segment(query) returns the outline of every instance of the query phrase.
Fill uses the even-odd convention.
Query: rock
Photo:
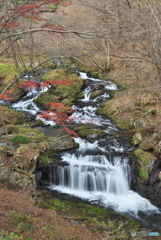
[[[6,182],[4,183],[6,183],[8,179],[11,172],[10,168],[8,167],[4,164],[2,163],[4,162],[0,161],[0,183]]]
[[[20,146],[16,151],[13,157],[13,160],[11,164],[11,170],[20,169],[29,173],[33,173],[36,167],[37,160],[39,156],[39,151],[32,148],[24,145],[25,146]]]
[[[138,132],[134,134],[132,141],[133,144],[136,145],[140,144],[142,140],[142,136],[141,133]]]
[[[134,152],[137,158],[137,164],[136,168],[137,172],[138,173],[140,178],[141,178],[145,181],[148,180],[149,176],[149,173],[152,171],[154,163],[157,158],[152,154],[148,152],[142,151],[144,150],[137,148]]]
[[[145,151],[152,149],[154,149],[154,141],[153,143],[151,138],[146,138],[141,142],[139,147]]]
[[[26,93],[25,89],[18,87],[18,89],[17,87],[11,95],[10,94],[11,100],[11,102],[15,102],[19,100],[21,98],[26,95]]]
[[[35,192],[36,188],[35,175],[33,174],[29,174],[25,172],[17,171],[12,171],[12,172],[9,176],[7,183],[7,186],[12,189],[19,190],[19,189],[23,190],[29,194],[33,194]]]
[[[70,136],[65,134],[66,135],[51,137],[49,137],[48,140],[50,147],[53,151],[60,151],[67,150],[75,148],[78,148],[79,146],[79,144],[75,143],[74,139],[72,139],[74,138]]]
[[[32,142],[37,143],[42,142],[47,140],[46,136],[44,135],[45,134],[35,129],[29,127],[21,126],[19,128],[19,133],[20,131],[21,135],[27,138]]]
[[[161,170],[159,173],[159,179],[161,182]]]
[[[134,124],[134,127],[137,129],[141,129],[146,127],[146,122],[142,119],[138,120],[136,120]]]
[[[12,123],[13,124],[17,124],[21,123],[22,119],[22,115],[18,112],[9,108],[5,106],[2,106],[1,104],[0,109],[1,114],[4,124],[8,124]],[[0,126],[3,126],[2,120],[0,118]]]
[[[154,149],[156,153],[161,154],[161,141],[159,141],[156,145]]]
[[[92,92],[90,96],[91,99],[93,99],[101,95],[102,94],[102,90],[97,90],[93,92]]]
[[[100,129],[91,129],[84,126],[78,126],[77,128],[76,126],[74,130],[79,133],[80,137],[85,138],[88,140],[95,139],[96,139],[103,136],[107,135],[108,134]]]
[[[8,145],[0,145],[0,156],[6,156],[7,155]]]

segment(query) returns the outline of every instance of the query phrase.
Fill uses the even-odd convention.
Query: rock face
[[[63,135],[52,137],[47,138],[43,133],[37,130],[33,129],[29,127],[19,126],[13,125],[15,124],[10,124],[0,128],[1,141],[0,150],[0,183],[6,183],[9,188],[15,189],[19,189],[23,190],[27,192],[31,195],[35,192],[36,188],[35,169],[39,162],[41,166],[45,166],[49,164],[49,159],[52,163],[57,160],[55,153],[65,150],[70,149],[76,148],[79,146],[70,135]],[[15,136],[21,136],[19,142],[10,141],[17,138]],[[22,143],[23,138],[30,140],[28,143]],[[52,152],[52,158],[48,158],[48,155],[51,155]],[[6,131],[9,133],[6,135]]]
[[[139,147],[135,152],[134,152],[137,158],[136,162],[135,181],[136,179],[135,186],[135,190],[143,196],[149,199],[151,202],[159,207],[161,207],[161,197],[160,199],[161,193],[161,163],[160,159],[161,149],[161,136],[160,132],[152,133],[149,129],[145,129],[141,131],[138,131],[133,137],[133,144]]]
[[[161,192],[161,163],[159,159],[152,154],[148,152],[141,149],[136,149],[134,152],[136,156],[136,161],[134,183],[134,190],[136,191],[146,198],[147,198],[155,205],[159,207],[161,207],[161,198],[160,200]]]

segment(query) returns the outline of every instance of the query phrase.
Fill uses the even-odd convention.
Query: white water
[[[76,196],[99,204],[105,207],[114,209],[116,211],[122,213],[128,213],[138,218],[138,212],[144,212],[148,214],[155,213],[159,213],[158,208],[151,204],[149,200],[142,197],[138,194],[130,189],[131,174],[130,167],[128,163],[128,158],[123,155],[125,150],[132,150],[126,148],[117,141],[113,140],[111,145],[109,144],[104,147],[99,145],[99,140],[92,143],[82,139],[78,138],[74,140],[79,144],[79,148],[73,153],[64,153],[62,156],[62,162],[67,164],[64,166],[59,166],[56,171],[57,172],[50,173],[50,189]],[[117,131],[116,127],[108,119],[104,119],[100,116],[96,115],[96,111],[100,104],[93,104],[98,97],[92,100],[90,98],[90,94],[92,90],[91,85],[84,90],[84,99],[78,100],[84,103],[84,107],[72,106],[76,111],[72,116],[76,123],[89,123],[94,124],[93,129],[97,126],[104,126],[106,132],[110,132],[112,129]],[[80,73],[80,78],[91,80],[91,84],[98,84],[98,79],[88,78],[85,73]],[[118,90],[117,86],[111,82],[107,82],[107,85],[104,86],[105,89]],[[103,94],[104,100],[110,97],[108,92]],[[59,180],[55,185],[53,181],[56,175]],[[116,151],[119,155],[115,155]]]
[[[29,91],[25,97],[21,100],[16,103],[12,104],[12,108],[19,111],[23,111],[31,113],[31,114],[35,115],[40,112],[41,112],[41,111],[34,102],[34,100],[43,92],[45,92],[49,89],[46,87],[42,88],[42,87],[39,89],[32,89],[27,91]]]
[[[142,197],[130,189],[130,182],[131,174],[130,167],[128,163],[128,159],[120,156],[112,158],[113,162],[104,155],[96,154],[98,155],[84,155],[83,153],[87,150],[100,150],[98,143],[97,141],[92,144],[87,141],[81,140],[76,141],[79,142],[80,146],[76,153],[77,154],[64,153],[62,157],[62,161],[68,163],[65,167],[59,166],[57,169],[57,174],[59,178],[59,184],[55,185],[51,184],[50,189],[56,190],[65,193],[79,197],[90,201],[95,202],[105,207],[111,208],[118,212],[123,213],[128,213],[136,217],[140,211],[145,212],[149,214],[154,213],[159,213],[159,210],[155,206],[151,204],[149,200]],[[122,153],[122,146],[120,150]],[[52,176],[51,181],[52,183]]]
[[[137,218],[139,212],[144,212],[148,214],[153,213],[159,213],[158,208],[151,204],[150,201],[142,197],[130,189],[131,171],[128,163],[128,159],[124,154],[125,150],[130,150],[119,143],[116,139],[106,143],[102,147],[100,139],[94,142],[89,142],[82,139],[78,138],[74,140],[79,143],[79,148],[73,153],[64,153],[62,156],[62,162],[67,164],[64,166],[58,166],[56,172],[50,172],[50,188],[61,192],[80,197],[99,204],[105,207],[113,208],[116,211],[122,213],[129,213]],[[73,107],[76,111],[72,116],[76,123],[92,124],[94,129],[103,125],[105,132],[110,132],[112,130],[118,131],[114,125],[109,120],[97,115],[96,112],[102,102],[109,98],[109,93],[107,92],[103,93],[103,95],[91,100],[90,95],[92,90],[91,85],[84,90],[84,99],[80,99],[83,105],[82,107],[74,106]],[[44,91],[47,91],[47,88],[38,91],[33,90],[28,93],[27,96],[20,101],[12,105],[13,108],[20,111],[27,111],[34,115],[40,113],[41,111],[33,101],[37,97]],[[116,85],[102,80],[87,77],[86,73],[80,73],[80,78],[91,80],[91,84],[98,84],[103,82],[105,91],[107,90],[118,90]],[[47,121],[41,118],[45,124],[54,125],[54,121]],[[58,178],[58,183],[54,182],[55,176]],[[39,115],[35,117],[40,120]]]

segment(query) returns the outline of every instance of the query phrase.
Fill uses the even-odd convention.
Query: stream
[[[102,137],[97,137],[93,132],[86,140],[79,137],[74,140],[79,144],[79,148],[71,151],[64,152],[60,154],[61,164],[49,167],[48,186],[49,189],[80,198],[99,205],[105,208],[113,209],[113,210],[122,214],[128,214],[141,221],[150,228],[154,229],[161,230],[161,216],[160,211],[157,207],[150,203],[148,199],[144,198],[137,193],[131,190],[132,177],[132,170],[130,166],[129,154],[134,150],[133,146],[128,135],[119,130],[110,120],[104,117],[97,115],[96,111],[100,108],[105,101],[110,98],[110,91],[118,91],[119,89],[117,85],[112,82],[88,77],[86,73],[80,71],[79,74],[80,78],[85,79],[88,83],[83,92],[85,98],[78,99],[72,107],[75,111],[72,116],[76,125],[87,125],[94,129],[102,129],[106,134]],[[43,111],[32,101],[43,92],[49,89],[46,87],[36,90],[30,90],[25,97],[16,103],[13,103],[10,107],[16,110],[28,112],[34,115],[36,119],[39,119],[39,114]],[[51,133],[54,129],[55,121],[47,121],[41,118],[46,126],[46,131]],[[101,95],[96,97],[91,98],[91,93],[96,90],[97,85],[101,86],[103,90]],[[43,174],[38,171],[38,179],[41,180]]]

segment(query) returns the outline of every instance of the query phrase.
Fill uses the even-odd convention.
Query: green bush
[[[27,138],[21,135],[17,135],[10,140],[14,143],[21,143],[25,144],[31,142],[30,139]]]

